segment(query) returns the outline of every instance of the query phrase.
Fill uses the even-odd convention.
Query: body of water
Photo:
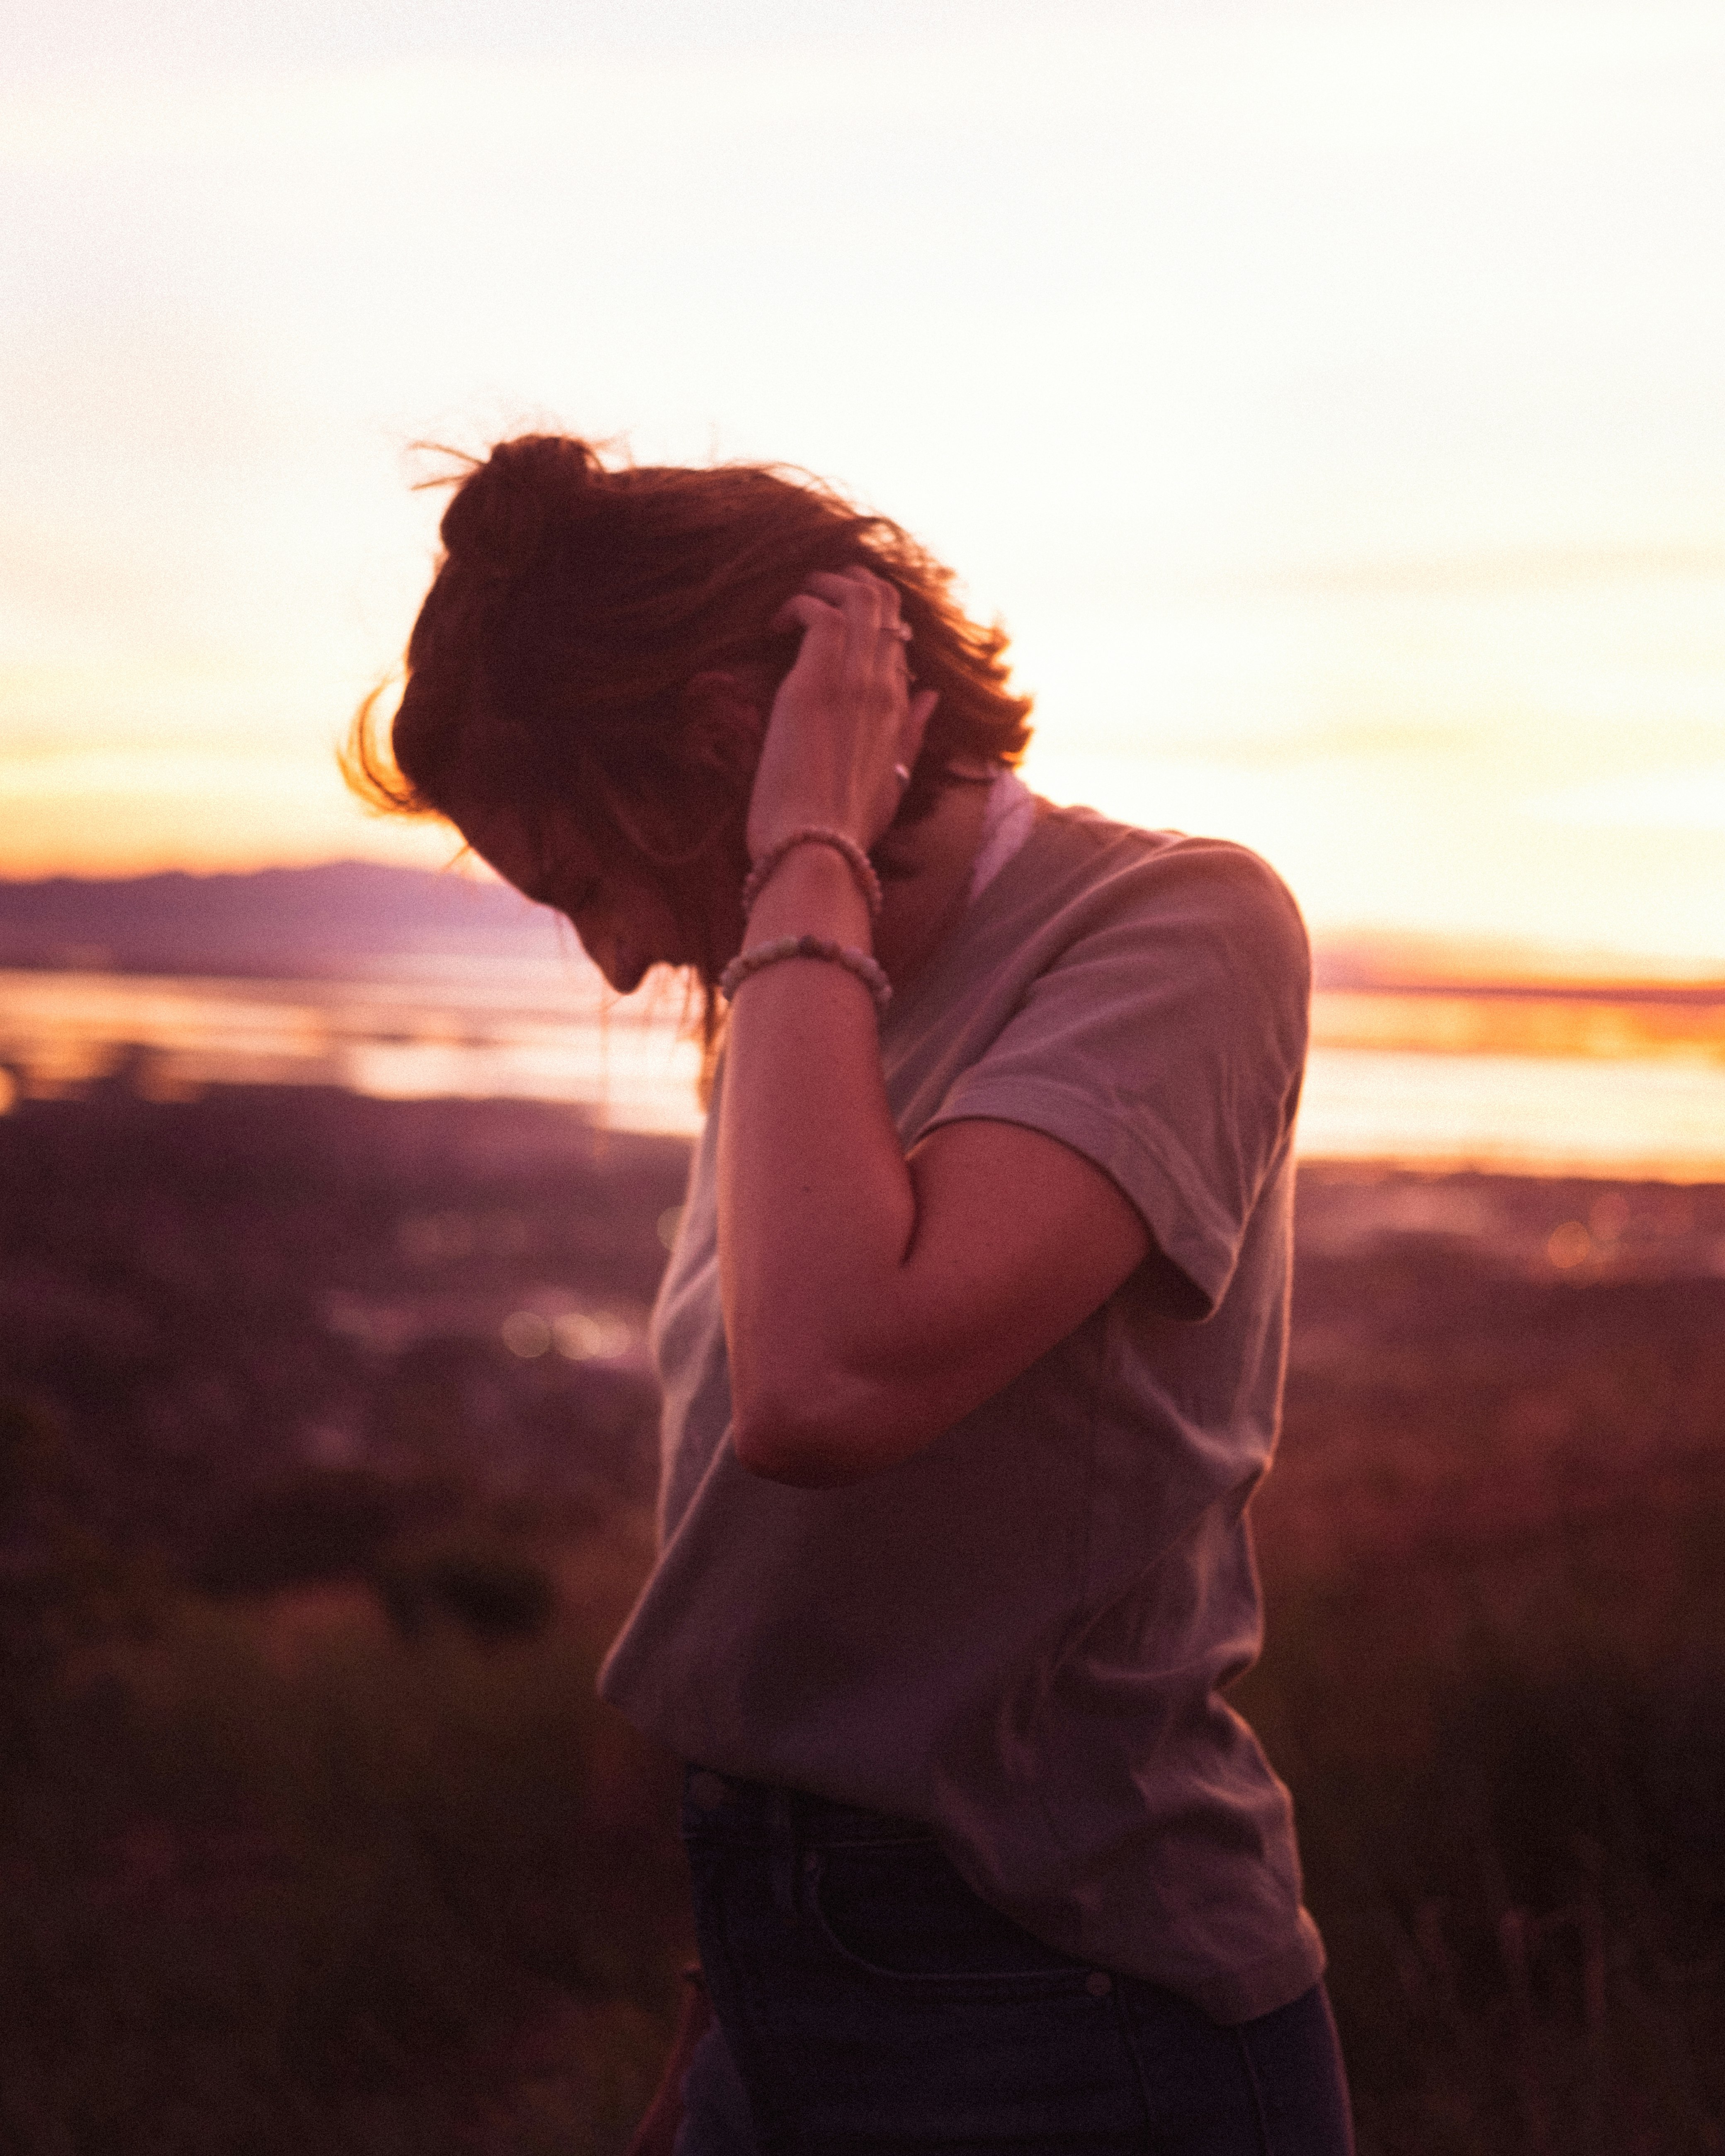
[[[698,1125],[698,1055],[680,990],[649,990],[621,1004],[608,996],[594,972],[572,958],[562,968],[446,962],[372,978],[257,980],[28,971],[0,972],[0,1100],[70,1091],[116,1075],[154,1098],[186,1097],[213,1083],[326,1083],[378,1096],[527,1096],[571,1101],[614,1127],[691,1132]],[[1307,1157],[1699,1181],[1725,1179],[1725,998],[1325,992],[1314,999],[1314,1045],[1300,1128]]]

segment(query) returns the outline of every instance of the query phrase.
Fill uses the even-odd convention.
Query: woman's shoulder
[[[1061,806],[1039,799],[1034,845],[1024,848],[1024,880],[1043,905],[1058,911],[1072,911],[1088,922],[1137,919],[1164,933],[1183,927],[1192,933],[1240,933],[1277,947],[1284,957],[1307,953],[1307,938],[1297,903],[1283,879],[1263,857],[1235,840],[1133,825],[1085,806]]]

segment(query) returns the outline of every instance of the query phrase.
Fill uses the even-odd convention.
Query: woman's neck
[[[929,814],[895,842],[895,855],[903,870],[886,882],[885,905],[875,936],[876,956],[895,988],[903,988],[922,968],[963,911],[968,896],[972,870],[980,842],[993,769],[960,767],[960,783],[944,788]]]

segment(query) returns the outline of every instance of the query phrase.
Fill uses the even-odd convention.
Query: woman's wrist
[[[788,935],[812,934],[865,950],[873,949],[871,911],[847,860],[839,852],[822,844],[799,845],[785,854],[758,893],[748,918],[746,941],[750,946]]]
[[[718,988],[728,1000],[734,1001],[738,991],[749,979],[773,965],[795,959],[810,959],[836,965],[854,976],[868,989],[879,1013],[884,1014],[893,998],[890,981],[872,955],[856,947],[842,945],[834,940],[804,933],[751,945],[739,952],[720,976]]]
[[[810,845],[827,848],[845,862],[872,917],[879,917],[885,900],[879,878],[863,844],[839,827],[827,824],[809,824],[790,829],[759,850],[742,890],[744,915],[752,915],[762,891],[783,865],[798,849]]]

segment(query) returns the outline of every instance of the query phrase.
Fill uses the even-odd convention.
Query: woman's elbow
[[[811,1412],[803,1406],[765,1401],[738,1406],[732,1428],[732,1445],[740,1465],[752,1475],[792,1486],[809,1489],[835,1488],[858,1481],[918,1450],[920,1441],[895,1426],[894,1419],[877,1414],[856,1415],[830,1409]]]

